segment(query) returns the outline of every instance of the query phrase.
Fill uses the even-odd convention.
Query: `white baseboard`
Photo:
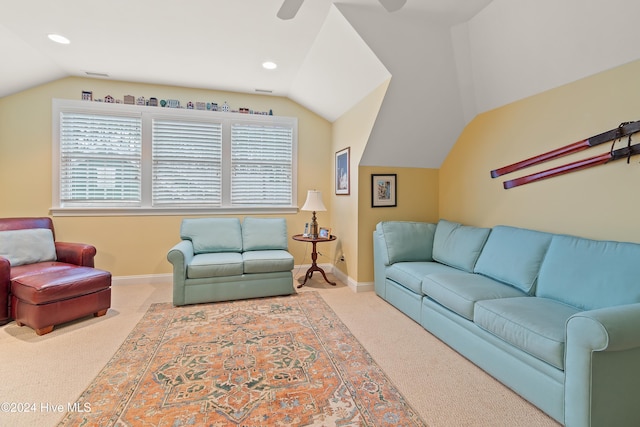
[[[123,285],[131,285],[143,283],[148,284],[157,284],[166,285],[164,284],[172,285],[173,281],[173,276],[170,272],[165,274],[142,275],[128,276],[116,276],[112,277],[112,284]]]
[[[112,284],[117,285],[131,285],[143,283],[154,285],[172,285],[173,276],[170,272],[163,274],[142,275],[128,276],[116,276],[112,277]],[[358,282],[354,280],[335,267],[331,264],[317,264],[328,273],[332,273],[336,278],[346,284],[354,293],[373,291],[374,287],[373,282]],[[302,265],[294,266],[294,274],[304,273],[311,265]]]
[[[357,293],[361,292],[374,291],[374,282],[358,282],[354,280],[338,269],[332,264],[324,263],[326,264],[318,264],[325,272],[333,274],[336,278],[347,285],[353,292]],[[304,272],[312,265],[308,264],[294,266],[294,274],[298,274],[298,272]]]

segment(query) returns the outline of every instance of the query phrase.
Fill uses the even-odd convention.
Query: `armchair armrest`
[[[6,323],[10,320],[9,305],[10,279],[10,265],[9,260],[5,258],[0,256],[0,326]]]
[[[566,329],[565,391],[565,425],[625,425],[631,419],[640,419],[640,407],[637,403],[637,396],[640,390],[640,342],[640,303],[636,303],[581,312],[568,319]]]
[[[97,252],[95,247],[91,245],[79,243],[55,242],[56,252],[58,261],[88,267],[94,267],[94,258]]]
[[[194,254],[193,243],[189,240],[183,240],[168,251],[167,257],[168,261],[173,265],[173,301],[174,305],[184,305],[185,298],[184,295],[184,288],[187,275],[187,267],[193,258]]]

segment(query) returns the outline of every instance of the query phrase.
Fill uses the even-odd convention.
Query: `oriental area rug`
[[[317,292],[304,292],[290,296],[176,307],[169,303],[153,304],[110,361],[79,399],[79,405],[90,405],[92,411],[70,413],[60,422],[60,426],[339,426],[425,426],[423,422],[376,363]]]

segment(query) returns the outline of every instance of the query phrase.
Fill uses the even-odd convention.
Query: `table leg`
[[[312,266],[306,271],[305,278],[302,284],[298,285],[297,288],[304,286],[308,279],[310,279],[315,271],[319,271],[322,275],[325,281],[331,285],[336,286],[336,282],[330,282],[327,277],[323,269],[317,265],[317,259],[316,242],[312,242],[313,247],[312,248],[312,255],[311,253],[312,261]]]

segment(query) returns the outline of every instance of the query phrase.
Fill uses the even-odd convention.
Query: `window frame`
[[[52,206],[50,210],[53,216],[94,216],[169,215],[236,214],[285,214],[297,212],[298,128],[298,119],[294,117],[275,116],[225,112],[143,106],[60,99],[52,99]],[[60,116],[64,112],[114,115],[140,117],[142,122],[141,202],[139,206],[89,205],[62,202],[60,184],[61,176]],[[222,124],[222,203],[221,207],[175,206],[153,206],[152,195],[153,177],[152,128],[155,119],[201,122],[218,122]],[[292,127],[292,161],[291,206],[277,205],[252,205],[230,206],[231,178],[231,126],[235,123],[252,123],[264,125],[278,125]]]

